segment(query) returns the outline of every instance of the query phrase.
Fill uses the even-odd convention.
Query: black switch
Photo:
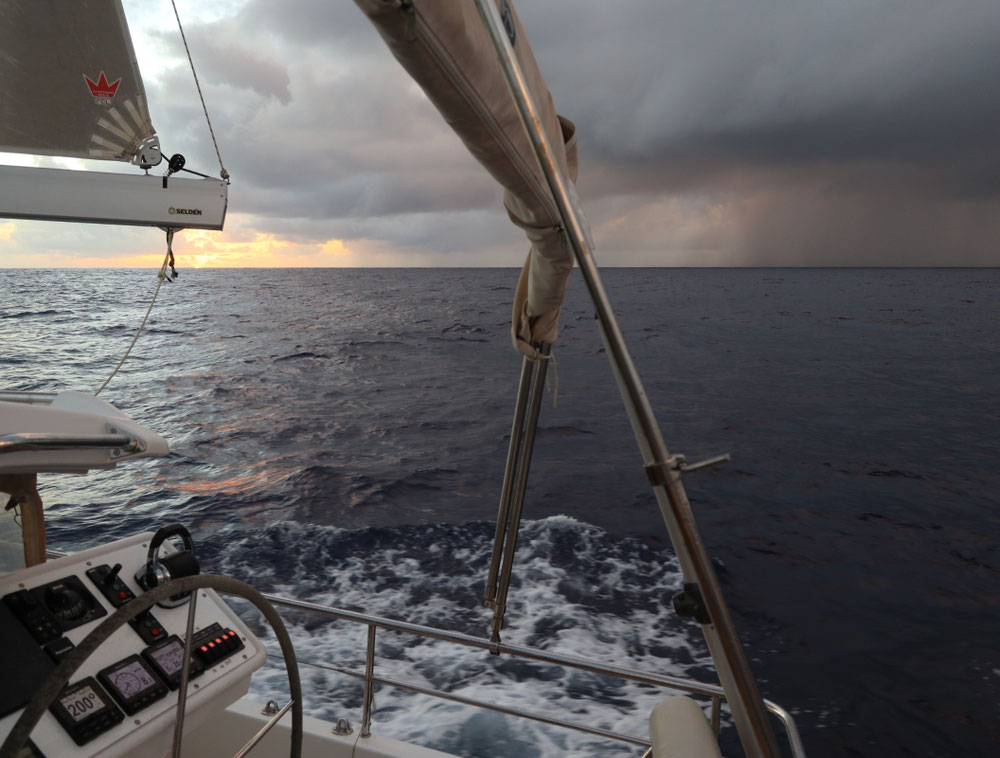
[[[117,563],[113,568],[105,564],[91,568],[86,571],[87,576],[110,603],[116,608],[120,607],[136,597],[135,595],[119,575],[122,565]]]
[[[107,572],[102,581],[103,584],[110,587],[115,584],[118,579],[118,574],[122,567],[122,563],[117,563]]]
[[[167,638],[167,632],[154,616],[151,612],[147,611],[140,614],[129,622],[131,626],[147,645],[149,645]]]
[[[43,648],[52,660],[57,663],[61,662],[75,647],[74,643],[64,636],[43,646]]]
[[[62,632],[59,623],[34,595],[26,589],[22,589],[4,596],[3,601],[6,606],[21,622],[38,644],[44,644],[59,638]]]

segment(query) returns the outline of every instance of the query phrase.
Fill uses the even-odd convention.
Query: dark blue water
[[[1000,269],[730,270],[618,269],[604,274],[670,450],[693,459],[728,451],[734,462],[688,477],[685,483],[763,692],[795,714],[810,756],[986,756],[1000,752],[1000,475],[997,464],[1000,409]],[[517,272],[506,270],[329,270],[189,270],[162,291],[146,334],[102,396],[171,440],[171,456],[82,477],[50,476],[43,484],[51,542],[74,549],[178,520],[193,526],[209,564],[278,591],[484,635],[488,626],[481,599],[520,359],[509,347],[507,320]],[[675,618],[666,606],[680,579],[578,277],[574,277],[557,347],[558,407],[544,406],[506,639],[671,673],[708,677],[699,629]],[[156,283],[149,271],[0,270],[0,386],[26,390],[97,389],[125,351]],[[647,710],[664,692],[389,639],[379,651],[385,674],[422,678],[425,683],[643,735]],[[486,755],[500,744],[514,753],[632,755],[603,745],[383,690],[375,728],[466,755]],[[300,620],[293,629],[304,659],[360,660],[360,639]],[[313,671],[311,713],[356,718],[361,692],[322,671]],[[281,687],[281,669],[262,674],[254,690],[265,696]]]

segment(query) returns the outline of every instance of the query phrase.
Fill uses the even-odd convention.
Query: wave
[[[329,359],[330,355],[323,353],[316,353],[305,351],[304,352],[296,353],[273,359],[275,363],[285,361],[309,358],[316,359]]]
[[[1000,270],[897,270],[609,269],[606,282],[626,333],[671,447],[733,453],[735,463],[691,478],[691,496],[715,553],[733,568],[716,567],[767,694],[802,715],[799,725],[813,752],[874,755],[882,741],[914,754],[990,755],[1000,682],[995,670],[997,514],[995,313],[1000,302]],[[265,289],[256,270],[191,272],[158,299],[150,326],[187,330],[187,335],[145,334],[105,396],[129,415],[163,433],[176,452],[168,460],[132,460],[112,472],[44,478],[52,541],[75,548],[179,520],[201,533],[236,527],[251,550],[276,516],[345,529],[386,528],[388,532],[343,532],[383,548],[394,540],[415,540],[422,550],[399,557],[405,567],[379,562],[385,597],[424,597],[448,620],[456,611],[407,567],[437,558],[423,526],[406,532],[398,525],[481,521],[495,514],[520,358],[510,350],[507,321],[512,270],[326,270],[269,272]],[[662,525],[641,470],[580,278],[571,282],[557,346],[561,402],[544,405],[526,505],[531,516],[565,513],[628,535],[662,535]],[[0,270],[5,296],[0,326],[1,384],[27,390],[98,386],[125,349],[149,302],[148,271],[22,271]],[[515,567],[520,586],[536,587],[524,572],[561,573],[551,589],[574,613],[557,613],[553,596],[524,634],[547,640],[571,634],[595,580],[569,574],[542,557]],[[454,717],[442,711],[439,742],[471,755],[489,753],[478,741],[522,739],[503,717],[483,714]],[[406,734],[428,730],[418,701],[404,701],[410,717],[390,715],[396,695],[380,694],[379,720]],[[481,582],[443,549],[482,634]],[[589,613],[601,621],[599,632],[578,632],[587,646],[615,633],[611,594]],[[469,680],[502,697],[521,692],[492,685],[496,671],[476,659],[465,668]],[[284,535],[264,561],[297,566],[296,546]],[[488,550],[489,533],[441,528]],[[644,628],[632,636],[636,651],[656,645]],[[512,677],[550,675],[508,663]],[[437,653],[420,673],[437,682]],[[929,729],[926,715],[958,713]],[[930,668],[930,690],[910,674]],[[662,655],[684,663],[683,651],[669,645]],[[546,742],[545,754],[579,753]],[[349,683],[340,704],[361,697]],[[385,636],[385,658],[397,642]],[[899,697],[885,700],[887,681]],[[527,692],[532,708],[546,705]],[[106,295],[95,312],[94,292]]]
[[[253,581],[256,586],[281,595],[486,637],[490,614],[481,606],[494,526],[485,522],[349,530],[283,521],[257,528],[231,526],[203,540],[210,569]],[[679,620],[669,608],[669,599],[682,583],[674,556],[635,539],[619,538],[567,516],[524,522],[508,602],[504,641],[661,673],[704,678],[708,657],[697,629]],[[485,651],[381,632],[377,649],[378,673],[473,698],[492,701],[636,735],[645,735],[648,711],[665,694],[645,686],[547,664],[491,655]],[[459,708],[447,702],[383,687],[377,694],[376,732],[466,756],[494,756],[497,743],[522,744],[521,755],[532,758],[555,753],[634,756],[634,749],[502,715]],[[285,618],[303,665],[308,713],[323,719],[359,718],[360,684],[310,663],[363,669],[366,630],[295,613]],[[284,669],[278,665],[266,667],[255,676],[251,694],[261,700],[287,698]],[[273,641],[255,619],[251,625]]]
[[[538,431],[543,434],[562,437],[585,435],[593,435],[595,432],[570,425],[565,425],[561,426],[556,426],[540,427]]]
[[[2,316],[5,318],[16,319],[37,317],[38,316],[65,315],[72,315],[72,311],[62,311],[50,309],[39,311],[23,311]]]

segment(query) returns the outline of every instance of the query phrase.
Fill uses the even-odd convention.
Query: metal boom
[[[219,230],[223,228],[227,205],[227,184],[215,178],[196,179],[30,167],[0,166],[0,217],[41,220],[148,226],[163,228],[189,228]]]

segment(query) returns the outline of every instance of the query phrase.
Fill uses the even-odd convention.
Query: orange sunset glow
[[[274,267],[338,267],[364,265],[359,254],[366,245],[354,242],[349,248],[341,239],[330,239],[320,243],[297,242],[281,239],[275,234],[241,229],[241,218],[233,216],[226,232],[190,229],[178,231],[174,239],[173,248],[178,266],[195,268]],[[41,266],[101,268],[157,268],[162,264],[166,249],[161,232],[139,231],[143,252],[111,251],[105,254],[85,255],[56,247],[44,251],[24,250],[31,243],[19,244],[19,233],[27,222],[13,221],[0,224],[0,252],[4,265],[30,267]]]

